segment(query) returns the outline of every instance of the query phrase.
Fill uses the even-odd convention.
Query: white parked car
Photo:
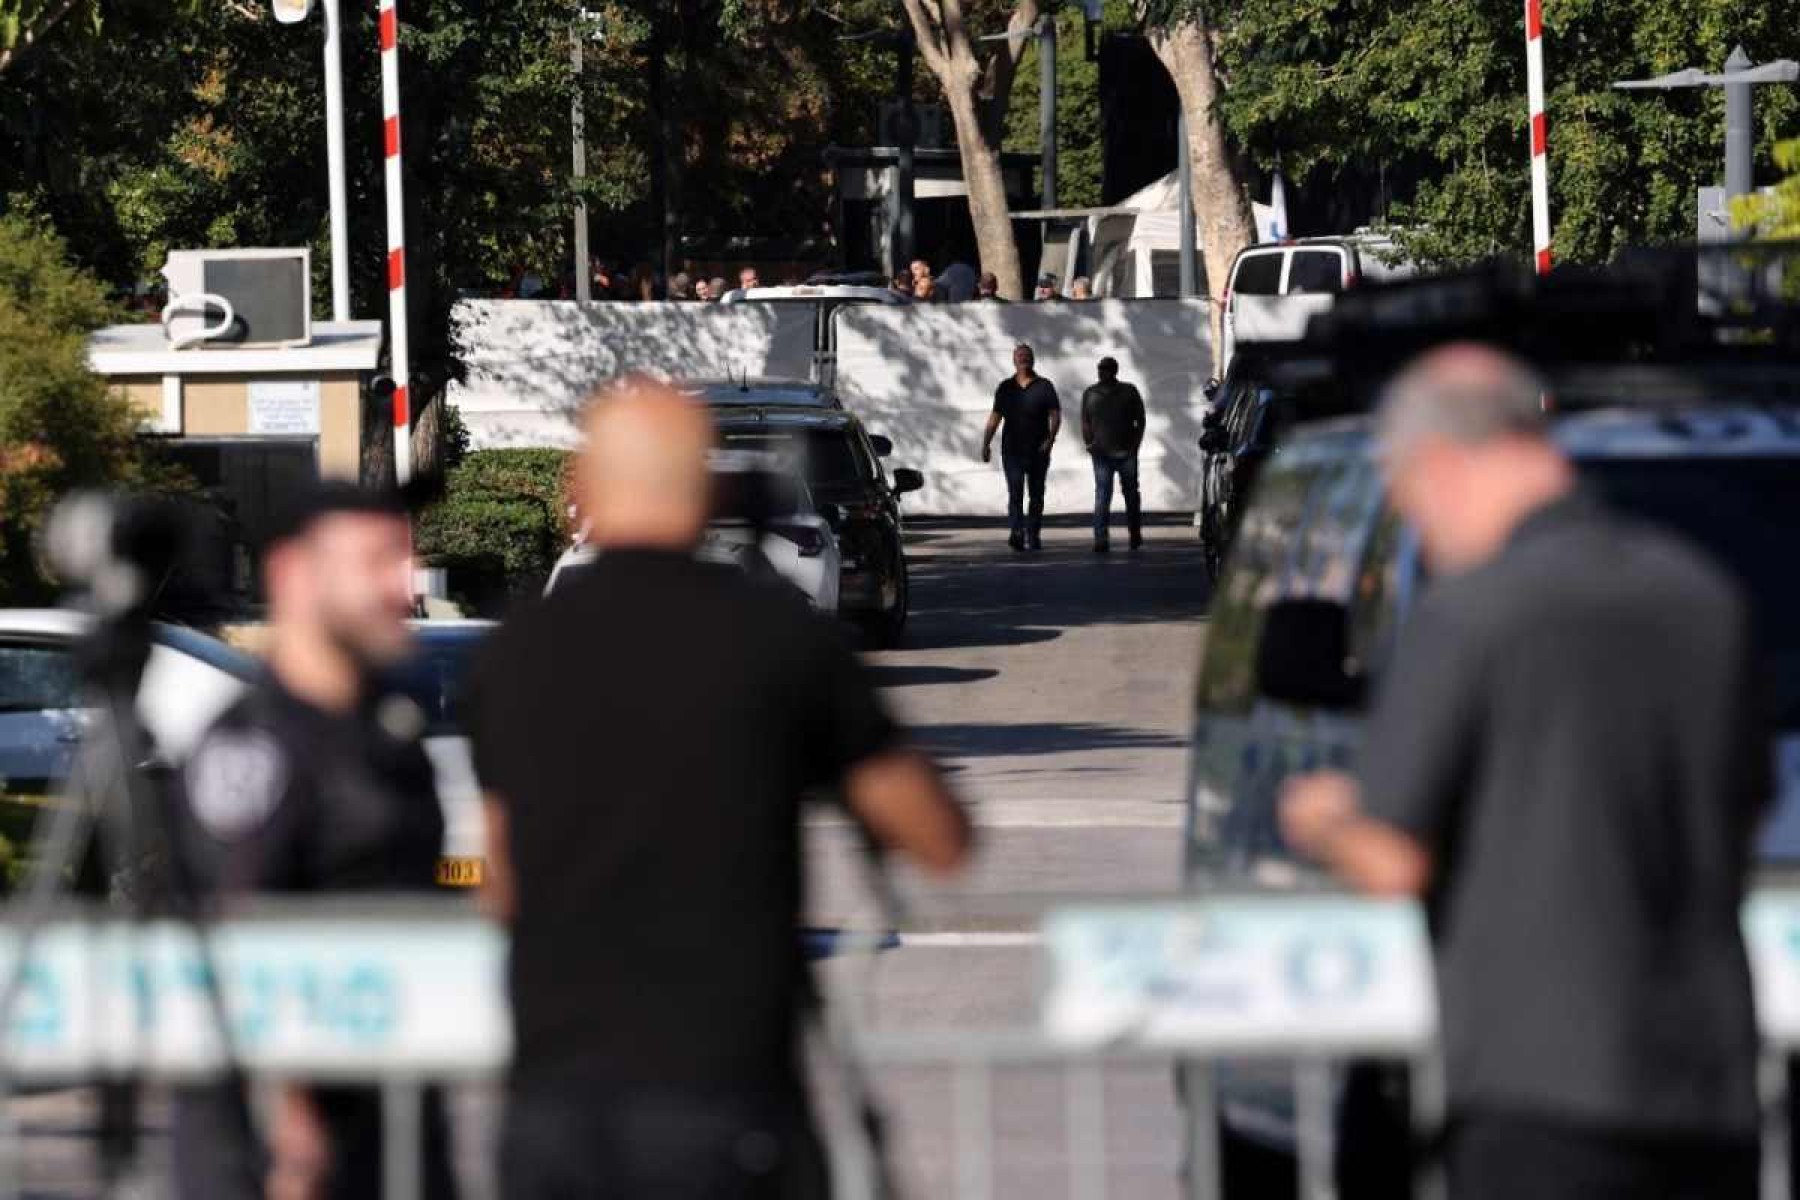
[[[1308,238],[1254,245],[1241,250],[1233,261],[1224,300],[1222,353],[1218,356],[1217,375],[1223,378],[1239,342],[1296,340],[1304,335],[1309,318],[1330,308],[1338,294],[1364,280],[1387,280],[1415,274],[1415,267],[1399,258],[1399,248],[1389,239],[1373,234],[1362,233],[1336,237]]]
[[[792,470],[772,462],[766,453],[720,450],[713,455],[714,512],[696,554],[704,560],[739,566],[753,575],[773,574],[797,588],[819,613],[837,615],[842,555],[828,519],[820,515],[803,480]],[[545,588],[546,596],[568,581],[569,572],[593,561],[599,551],[583,542],[568,549],[555,564]]]
[[[75,656],[77,643],[92,626],[91,619],[78,612],[56,609],[0,609],[0,786],[23,792],[47,792],[66,774],[91,716]],[[254,658],[193,629],[159,623],[152,626],[153,643],[138,692],[138,714],[165,761],[180,762],[219,713],[231,703],[258,668]]]
[[[66,774],[90,718],[75,659],[77,643],[91,627],[91,619],[72,610],[0,610],[0,786],[34,794],[51,791]],[[462,692],[475,647],[495,623],[487,620],[412,621],[416,654],[398,670],[396,683],[424,709],[427,723],[424,747],[431,760],[446,830],[443,854],[455,857],[478,857],[483,845],[479,795],[462,720]],[[179,765],[213,721],[254,680],[263,667],[257,658],[189,627],[153,624],[153,644],[138,694],[138,713],[164,761]]]

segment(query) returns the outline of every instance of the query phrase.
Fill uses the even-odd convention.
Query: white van
[[[1398,259],[1399,249],[1390,239],[1376,235],[1355,234],[1346,236],[1308,238],[1246,247],[1233,261],[1224,298],[1223,345],[1216,373],[1222,378],[1238,341],[1296,340],[1303,335],[1309,317],[1330,307],[1335,295],[1355,285],[1359,279],[1384,280],[1416,274],[1413,264]]]

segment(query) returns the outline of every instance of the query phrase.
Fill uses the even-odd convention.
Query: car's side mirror
[[[925,485],[924,477],[919,471],[909,468],[896,468],[892,473],[892,489],[897,494],[904,494],[922,489]]]
[[[892,454],[894,447],[891,439],[883,435],[871,434],[868,439],[877,457],[885,458]]]
[[[1258,690],[1265,698],[1302,707],[1345,709],[1359,706],[1365,693],[1365,678],[1354,664],[1349,651],[1349,615],[1346,606],[1329,600],[1305,598],[1279,601],[1270,606],[1265,615],[1256,663]]]

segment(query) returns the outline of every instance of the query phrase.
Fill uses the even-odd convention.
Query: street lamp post
[[[1710,73],[1700,68],[1691,68],[1647,79],[1614,82],[1613,87],[1622,90],[1667,90],[1692,87],[1719,87],[1724,90],[1726,103],[1725,157],[1725,183],[1727,199],[1749,194],[1753,189],[1753,88],[1760,84],[1800,80],[1800,61],[1778,60],[1758,65],[1753,64],[1742,47],[1737,45],[1726,60],[1723,73]]]
[[[324,19],[323,57],[324,75],[333,320],[342,322],[350,319],[350,306],[344,132],[340,9],[338,0],[322,0]],[[272,15],[282,24],[302,23],[310,13],[312,0],[271,0]]]
[[[349,284],[349,243],[347,222],[346,182],[340,9],[339,0],[322,0],[325,31],[323,48],[325,93],[333,317],[334,321],[348,321],[351,316]]]

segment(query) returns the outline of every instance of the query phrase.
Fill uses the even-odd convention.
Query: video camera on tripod
[[[11,1036],[38,935],[68,904],[66,880],[82,891],[102,894],[107,910],[128,912],[134,924],[165,916],[190,925],[206,957],[210,1013],[225,1055],[227,1080],[242,1089],[223,1000],[211,958],[198,879],[182,851],[183,837],[169,773],[138,712],[138,693],[151,650],[154,620],[196,615],[211,606],[219,592],[217,521],[198,503],[162,497],[83,492],[61,502],[43,530],[39,553],[68,592],[70,605],[93,619],[74,656],[93,717],[61,793],[36,824],[26,887],[4,914],[18,955],[0,986],[0,1031]],[[100,1165],[109,1188],[121,1180],[135,1153],[138,1075],[132,1072],[100,1079]],[[5,1056],[0,1054],[0,1178],[14,1176],[18,1143],[7,1099],[11,1084]]]

